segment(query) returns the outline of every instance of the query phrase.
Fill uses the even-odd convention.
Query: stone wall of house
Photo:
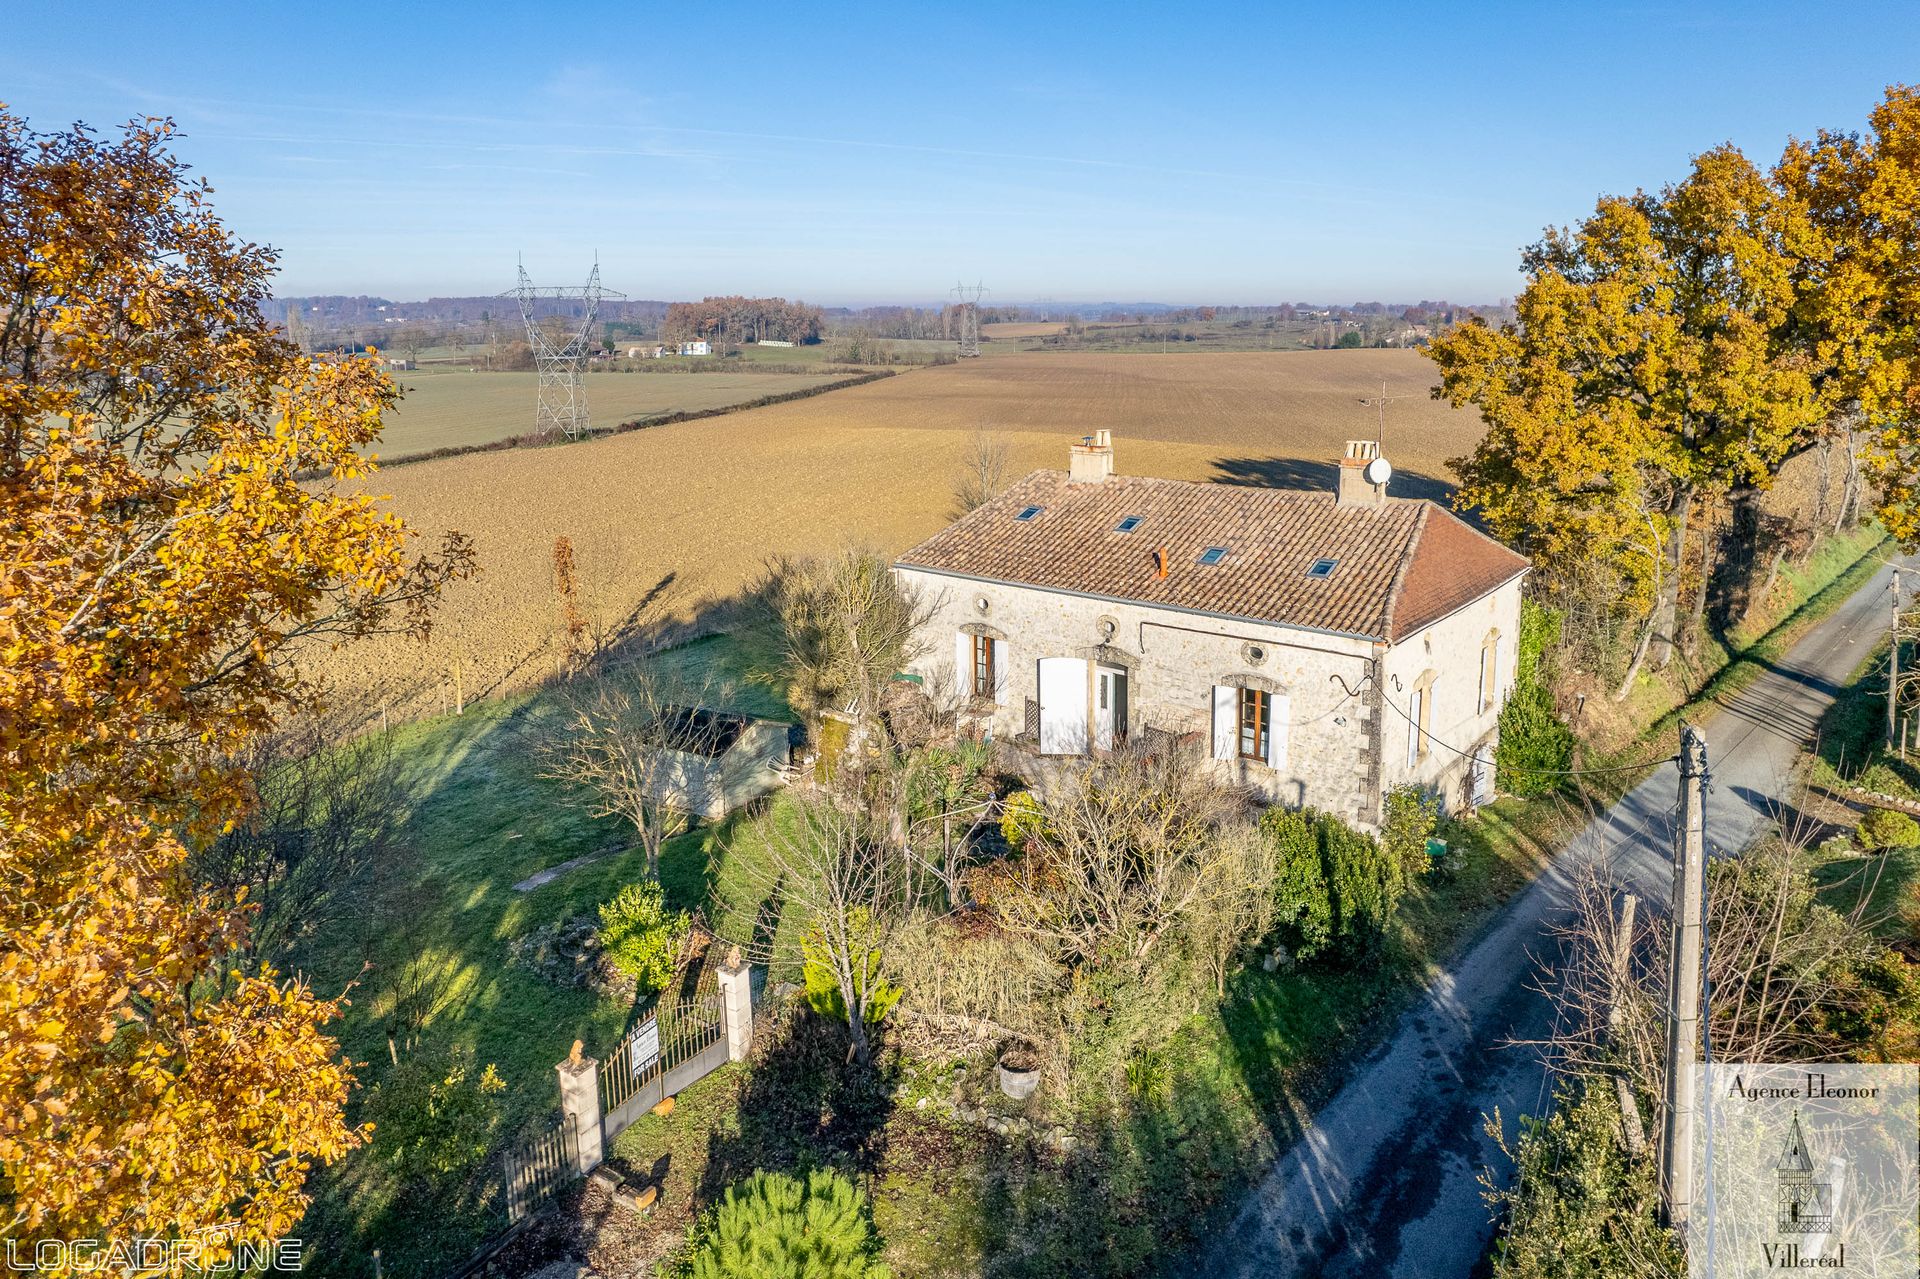
[[[1491,751],[1497,739],[1498,715],[1516,679],[1521,583],[1517,580],[1394,645],[1385,662],[1384,763],[1383,789],[1410,782],[1435,791],[1451,811],[1461,807],[1471,795],[1471,761],[1458,752]],[[1493,688],[1487,705],[1480,705],[1481,648],[1497,635],[1498,639]],[[1426,713],[1427,740],[1422,749],[1409,722],[1414,689],[1424,687],[1430,700]]]
[[[937,700],[964,700],[997,740],[1038,748],[1038,659],[1065,656],[1087,660],[1090,723],[1098,665],[1114,666],[1128,671],[1128,725],[1131,735],[1153,730],[1191,738],[1221,776],[1251,786],[1272,802],[1319,807],[1369,827],[1377,821],[1380,786],[1367,696],[1358,692],[1375,659],[1377,646],[1369,641],[1002,584],[982,583],[902,566],[895,570],[904,585],[932,608],[922,639],[924,651],[911,665]],[[1284,761],[1278,768],[1246,760],[1211,761],[1212,688],[1236,682],[1287,694],[1290,720]],[[960,679],[966,660],[956,638],[972,629],[996,638],[1001,676],[996,698],[975,700],[962,697]]]

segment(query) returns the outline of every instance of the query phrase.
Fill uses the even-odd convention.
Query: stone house
[[[1498,714],[1514,681],[1522,580],[1529,562],[1431,502],[1389,498],[1390,471],[1371,440],[1349,443],[1332,492],[1297,491],[1115,475],[1110,434],[1103,431],[1072,447],[1068,472],[1039,470],[898,558],[896,578],[930,609],[912,670],[934,694],[958,701],[963,722],[995,740],[1039,756],[1067,756],[1110,750],[1130,740],[1196,743],[1222,779],[1248,786],[1270,802],[1321,808],[1366,828],[1377,827],[1385,791],[1412,782],[1455,809],[1490,796]]]

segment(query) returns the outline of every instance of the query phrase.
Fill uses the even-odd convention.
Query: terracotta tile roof
[[[1527,561],[1431,502],[1393,499],[1378,507],[1337,505],[1332,494],[1121,476],[1100,483],[1070,484],[1062,471],[1039,471],[899,557],[899,565],[987,580],[1015,583],[1396,642],[1525,572]],[[1324,580],[1308,574],[1322,558],[1337,562]],[[1217,566],[1199,563],[1209,547],[1227,548]],[[1168,576],[1156,573],[1156,550],[1168,551]],[[1141,521],[1131,533],[1115,529],[1129,515]],[[1042,508],[1026,522],[1015,517],[1030,505]]]

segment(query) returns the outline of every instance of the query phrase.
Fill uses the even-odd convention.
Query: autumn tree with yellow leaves
[[[84,129],[42,135],[0,108],[0,809],[0,1233],[14,1239],[180,1237],[228,1224],[227,1239],[277,1239],[300,1218],[308,1169],[339,1157],[363,1138],[341,1116],[352,1073],[325,1029],[342,1002],[241,957],[250,915],[244,899],[198,889],[183,867],[188,848],[246,820],[252,781],[231,762],[300,692],[289,659],[296,648],[392,629],[423,630],[436,591],[473,567],[459,535],[422,555],[400,523],[354,486],[396,390],[370,361],[315,365],[263,317],[276,255],[232,236],[170,149],[171,125],[147,119],[105,138]]]
[[[1747,572],[1752,505],[1793,455],[1843,435],[1851,459],[1857,423],[1868,424],[1867,467],[1882,480],[1881,517],[1906,541],[1920,537],[1920,501],[1914,497],[1920,442],[1913,428],[1920,269],[1910,229],[1920,214],[1920,97],[1895,87],[1875,113],[1868,136],[1822,134],[1813,144],[1793,143],[1772,171],[1760,170],[1729,144],[1697,156],[1686,179],[1659,191],[1601,199],[1592,215],[1570,230],[1552,230],[1523,257],[1528,281],[1512,323],[1495,328],[1471,322],[1438,339],[1427,351],[1442,373],[1436,395],[1481,409],[1489,430],[1471,457],[1458,460],[1461,505],[1479,509],[1495,532],[1529,550],[1545,590],[1586,594],[1635,619],[1637,635],[1620,690],[1623,696],[1644,658],[1664,665],[1676,643],[1690,526],[1706,503],[1731,506],[1736,554],[1716,562],[1715,572]]]

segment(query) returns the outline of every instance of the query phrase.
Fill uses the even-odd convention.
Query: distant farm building
[[[790,348],[798,345],[794,342],[785,340],[764,339],[760,339],[757,344],[766,347]]]
[[[680,343],[678,349],[678,354],[682,356],[711,356],[711,343],[706,340],[694,340]]]

